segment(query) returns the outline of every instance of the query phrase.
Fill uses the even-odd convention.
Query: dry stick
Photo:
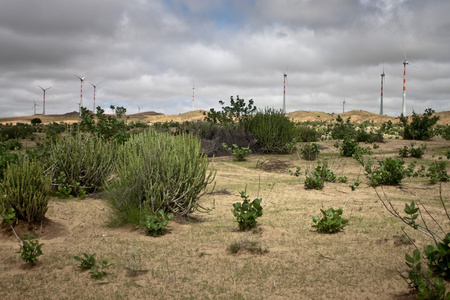
[[[318,251],[316,251],[320,256],[326,259],[335,260],[337,259],[331,257],[325,256]]]
[[[440,182],[439,185],[439,194],[440,200],[443,206],[448,219],[450,220],[450,217],[445,205],[445,204],[442,197],[442,182]]]
[[[374,188],[377,195],[380,200],[389,213],[390,213],[395,217],[399,219],[406,224],[411,227],[411,225],[402,217],[400,215],[393,205],[388,199],[385,193],[383,187],[382,189],[385,199],[384,199],[379,195],[378,191]],[[419,228],[414,229],[425,235],[429,237],[433,238],[432,234]],[[385,202],[386,201],[389,205],[390,206],[389,208]],[[419,225],[419,227],[424,227]]]
[[[443,228],[441,226],[432,215],[426,208],[424,204],[419,200],[418,202],[421,204],[425,211],[429,216],[436,224],[445,235],[445,232]],[[433,233],[433,234],[437,236],[437,234]]]
[[[427,224],[424,218],[423,217],[421,210],[419,208],[419,214],[423,223],[424,223],[425,229],[431,234],[433,241],[434,239],[435,244],[439,244],[438,243],[435,237],[436,234],[429,229]],[[419,203],[423,205],[419,200]],[[428,215],[431,215],[428,213],[427,211]]]

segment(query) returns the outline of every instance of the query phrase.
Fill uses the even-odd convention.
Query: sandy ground
[[[348,176],[349,183],[327,183],[322,191],[304,190],[303,179],[289,176],[288,169],[315,167],[316,163],[303,160],[297,154],[281,156],[250,156],[246,162],[234,162],[231,156],[211,160],[211,166],[217,169],[215,191],[226,190],[231,194],[207,193],[200,200],[202,205],[211,209],[208,213],[194,213],[195,221],[177,220],[169,224],[167,234],[159,238],[148,237],[132,225],[114,229],[107,226],[112,210],[101,196],[67,200],[51,199],[43,228],[22,229],[40,233],[43,253],[35,267],[28,267],[19,259],[17,240],[10,234],[0,235],[0,287],[3,299],[293,299],[414,299],[398,272],[405,270],[404,255],[413,251],[413,246],[403,242],[400,222],[387,212],[372,187],[368,186],[360,166],[352,158],[339,158],[333,141],[320,142],[322,149],[320,159],[327,158],[337,176]],[[403,180],[401,185],[382,189],[400,211],[412,200],[422,200],[448,233],[450,228],[439,203],[439,185],[430,185],[425,178],[412,178]],[[231,212],[232,204],[241,200],[238,193],[246,189],[251,198],[263,197],[264,212],[257,230],[250,232],[239,232]],[[320,209],[345,207],[343,216],[351,220],[343,232],[331,235],[319,234],[312,227],[311,217],[320,213]],[[97,258],[110,258],[112,265],[108,270],[109,276],[101,281],[90,278],[88,272],[81,272],[73,256],[83,253],[96,253]],[[234,241],[256,241],[270,252],[261,255],[247,253],[231,254],[226,250]],[[450,142],[436,138],[427,143],[427,154],[417,163],[426,164],[450,147]],[[397,156],[397,149],[411,142],[391,139],[382,144],[375,152],[382,156]],[[286,166],[278,170],[266,171],[256,167],[262,161],[284,162]],[[427,238],[413,231],[406,229],[420,248],[430,242]],[[450,199],[450,182],[442,183],[442,194],[447,204]],[[134,265],[145,272],[136,276],[130,276],[127,268]],[[362,185],[353,193],[348,186],[359,177]],[[141,257],[137,262],[132,260],[132,252]]]
[[[286,114],[294,121],[299,122],[313,121],[318,122],[332,122],[339,114],[345,121],[349,116],[352,122],[360,123],[366,121],[373,122],[377,124],[381,124],[390,120],[394,123],[400,122],[397,118],[376,114],[360,110],[353,110],[345,113],[327,113],[312,111],[297,111]],[[127,117],[128,122],[135,121],[150,123],[172,121],[185,122],[183,121],[201,120],[204,118],[203,114],[205,111],[199,110],[187,112],[176,115],[166,115],[155,112],[144,112],[125,116]],[[44,124],[55,122],[75,123],[80,121],[79,113],[75,112],[59,115],[38,115],[15,117],[4,117],[0,118],[0,123],[6,124],[7,123],[29,123],[34,118],[40,118]],[[440,118],[437,124],[450,125],[450,111],[436,113]],[[418,114],[420,115],[424,112],[420,112]]]

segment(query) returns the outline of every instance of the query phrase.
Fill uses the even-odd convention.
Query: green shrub
[[[427,140],[431,139],[434,135],[433,127],[437,122],[439,120],[439,116],[432,116],[435,111],[428,107],[425,111],[422,117],[419,116],[413,112],[411,124],[405,116],[400,116],[400,120],[403,125],[403,138],[409,140]]]
[[[143,224],[146,235],[153,236],[157,236],[164,235],[165,233],[165,228],[168,224],[170,220],[172,220],[174,216],[173,213],[165,213],[163,209],[159,209],[155,214],[147,215],[145,217],[144,221],[140,222],[142,226]]]
[[[138,223],[148,214],[153,214],[161,209],[180,215],[187,215],[201,208],[198,202],[199,197],[203,194],[208,184],[212,182],[215,176],[215,171],[209,169],[207,158],[202,151],[200,141],[192,135],[184,134],[176,136],[157,132],[153,130],[149,130],[130,137],[128,141],[119,147],[117,160],[115,164],[117,173],[117,178],[107,185],[108,196],[113,206],[117,208],[118,218],[119,223],[127,222]]]
[[[31,121],[32,126],[33,125],[40,124],[42,123],[42,120],[39,118],[33,118]]]
[[[300,151],[301,151],[302,157],[303,159],[311,161],[316,160],[319,155],[320,152],[317,144],[315,143],[306,143],[308,144],[304,144]]]
[[[245,161],[245,157],[253,153],[252,152],[248,147],[239,147],[235,144],[231,145],[234,147],[232,148],[228,147],[226,143],[223,143],[222,146],[225,149],[229,152],[232,153],[236,161]]]
[[[355,153],[357,150],[358,146],[358,142],[351,139],[347,137],[345,137],[340,147],[340,155],[346,157],[352,157]]]
[[[96,262],[95,253],[93,254],[82,253],[82,256],[74,256],[73,258],[80,263],[80,267],[82,271],[88,270],[95,266]]]
[[[324,182],[336,182],[336,176],[331,169],[328,168],[328,163],[326,160],[320,161],[320,159],[317,163],[317,167],[312,171],[308,169],[304,172],[306,176],[304,185],[305,189],[312,189],[321,190],[324,186]]]
[[[50,178],[44,175],[44,169],[41,163],[36,161],[32,161],[25,157],[20,160],[18,164],[9,164],[4,173],[4,180],[0,184],[0,190],[3,197],[0,201],[4,209],[8,210],[13,207],[18,219],[24,220],[30,223],[34,221],[41,221],[47,211],[50,188]]]
[[[410,164],[406,169],[404,165],[405,163],[404,159],[399,159],[388,157],[383,160],[378,160],[378,167],[374,167],[370,157],[365,161],[360,160],[365,168],[365,175],[370,181],[370,186],[387,185],[396,185],[400,184],[402,180],[406,177],[411,175],[415,165],[414,163]]]
[[[262,199],[260,198],[256,198],[250,202],[249,197],[245,191],[241,191],[240,196],[244,199],[242,203],[241,202],[237,202],[233,204],[233,209],[231,210],[233,214],[236,218],[240,230],[248,230],[253,228],[257,226],[257,218],[261,217],[263,213],[263,209],[261,205]]]
[[[4,173],[8,165],[9,164],[13,164],[18,162],[19,160],[19,154],[17,153],[11,152],[6,150],[4,147],[0,146],[0,179],[1,181],[4,177]]]
[[[316,130],[315,128],[312,128],[305,125],[298,125],[297,123],[296,128],[297,134],[296,134],[300,142],[317,142],[320,135]]]
[[[331,130],[331,137],[336,140],[338,139],[342,139],[347,138],[352,139],[355,135],[355,130],[354,126],[350,121],[350,116],[344,123],[344,121],[339,114]]]
[[[222,111],[216,111],[212,108],[208,113],[204,113],[205,117],[205,121],[212,124],[216,124],[224,127],[228,127],[233,126],[236,122],[240,128],[243,124],[257,109],[254,105],[254,100],[250,99],[247,105],[244,99],[240,99],[238,95],[235,101],[232,95],[230,98],[230,106],[224,106],[225,102],[221,100],[219,102],[222,106]]]
[[[447,165],[448,165],[447,161],[443,161],[442,158],[438,158],[440,159],[435,161],[429,164],[428,171],[426,175],[430,179],[430,183],[435,184],[440,181],[442,182],[447,181],[450,179],[449,175],[447,173]]]
[[[423,154],[424,155],[426,147],[427,146],[423,144],[418,148],[414,148],[415,144],[413,142],[409,151],[411,157],[418,158],[422,158]]]
[[[340,231],[344,229],[344,228],[348,223],[348,219],[342,218],[343,208],[337,210],[330,208],[325,211],[321,208],[322,217],[314,216],[312,217],[313,223],[312,227],[317,228],[317,231],[323,233],[335,233]]]
[[[258,148],[264,153],[291,153],[295,151],[296,139],[296,130],[295,125],[282,111],[278,111],[267,107],[264,111],[258,111],[256,114],[249,117],[245,124],[245,128],[255,136]]]
[[[431,271],[427,271],[422,268],[422,264],[420,252],[418,249],[415,249],[412,256],[405,254],[406,265],[408,266],[408,277],[402,277],[407,281],[410,288],[415,292],[417,292],[417,299],[427,299],[431,300],[438,299],[450,299],[450,293],[446,293],[446,288],[443,279],[439,277],[433,277]]]
[[[116,144],[104,140],[94,135],[88,133],[84,134],[78,131],[72,135],[61,139],[51,145],[50,154],[50,160],[52,164],[49,169],[51,175],[57,190],[60,185],[67,190],[70,188],[72,195],[82,197],[86,192],[91,193],[102,189],[106,181],[112,174],[114,170],[115,152],[117,148]]]
[[[442,138],[444,138],[446,140],[450,140],[450,125],[446,125],[445,127],[444,125],[444,129],[443,127],[441,133]]]
[[[450,233],[447,233],[444,239],[440,242],[436,243],[436,245],[427,245],[425,248],[424,253],[426,257],[425,259],[428,265],[429,269],[435,274],[446,279],[450,278]]]
[[[401,157],[404,158],[408,157],[409,153],[409,151],[408,146],[404,146],[404,147],[399,149],[398,152]]]
[[[37,240],[35,241],[27,241],[23,240],[21,245],[20,244],[19,252],[23,261],[30,264],[34,264],[38,262],[38,257],[42,255],[43,254],[41,248],[43,244],[40,244]]]
[[[12,150],[14,151],[21,150],[23,146],[19,139],[11,139],[10,141],[9,139],[5,145],[6,150]]]

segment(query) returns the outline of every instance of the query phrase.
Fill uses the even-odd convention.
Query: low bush
[[[354,138],[356,132],[355,129],[354,125],[350,122],[350,116],[344,123],[344,121],[339,114],[331,130],[331,137],[336,140],[339,139],[343,139],[347,138],[351,139]]]
[[[245,129],[252,133],[256,140],[257,149],[264,153],[292,153],[296,148],[296,130],[295,125],[283,112],[268,108],[263,111],[259,111],[247,119],[245,123]]]
[[[41,163],[37,161],[33,161],[25,157],[16,164],[9,164],[4,173],[4,179],[0,184],[0,191],[3,196],[0,200],[1,206],[6,210],[13,208],[18,219],[23,220],[29,223],[36,221],[41,221],[47,211],[50,192],[50,178],[44,175],[44,169]]]
[[[302,142],[309,142],[309,143],[313,142],[317,142],[320,135],[316,130],[317,129],[304,125],[298,125],[297,123],[296,128],[297,134],[296,134],[299,141]]]
[[[245,161],[245,157],[253,153],[252,152],[249,147],[240,147],[235,144],[232,145],[233,147],[234,148],[228,147],[226,143],[223,143],[222,145],[224,149],[225,149],[233,155],[236,161]]]
[[[20,245],[19,252],[23,261],[30,264],[34,264],[38,262],[38,257],[42,255],[43,254],[41,248],[44,244],[40,244],[37,240],[33,241],[29,241],[23,240]]]
[[[434,135],[434,127],[438,120],[439,120],[439,116],[432,116],[435,111],[428,107],[425,111],[422,117],[421,117],[414,112],[411,118],[412,119],[410,123],[406,117],[402,115],[400,118],[400,120],[403,126],[403,138],[407,140],[427,140],[431,139]]]
[[[51,144],[49,157],[52,164],[47,171],[52,175],[54,186],[57,191],[59,187],[63,187],[66,191],[71,188],[71,195],[82,197],[86,192],[90,193],[98,191],[102,189],[106,181],[112,174],[114,170],[115,152],[117,148],[116,144],[106,141],[99,137],[88,133],[82,133],[78,131],[72,135],[62,138],[55,143]]]
[[[374,166],[371,158],[370,157],[366,160],[359,160],[365,168],[365,175],[369,180],[371,186],[386,185],[396,185],[400,184],[402,180],[406,177],[411,176],[415,165],[414,163],[410,164],[406,169],[404,165],[405,163],[404,159],[399,159],[388,157],[383,160],[377,160],[378,166]]]
[[[146,235],[153,236],[157,236],[164,235],[165,233],[165,228],[168,224],[170,220],[172,220],[174,216],[173,213],[165,213],[163,209],[159,209],[155,214],[147,215],[146,215],[144,220],[140,224],[144,226],[144,230],[146,234]]]
[[[448,174],[446,169],[447,169],[448,162],[443,160],[441,159],[443,158],[439,158],[439,160],[435,160],[435,161],[430,163],[428,167],[428,171],[426,175],[430,180],[430,183],[435,184],[438,182],[442,182],[449,181],[450,178]]]
[[[331,169],[328,168],[328,163],[326,160],[320,161],[320,159],[317,163],[317,167],[312,171],[308,169],[304,172],[306,176],[304,184],[305,189],[314,189],[319,190],[323,189],[325,182],[336,182],[336,176]],[[300,171],[299,167],[297,170]]]
[[[108,198],[117,210],[118,225],[125,222],[140,223],[146,215],[154,214],[161,209],[165,211],[180,215],[187,215],[202,208],[198,202],[199,197],[203,194],[208,184],[212,182],[215,176],[215,171],[209,168],[207,157],[203,154],[200,141],[191,135],[183,134],[176,136],[157,132],[152,129],[132,136],[126,143],[120,146],[115,164],[117,177],[107,185]]]
[[[334,208],[330,208],[326,210],[321,209],[322,217],[314,216],[312,217],[313,223],[312,227],[317,228],[317,231],[323,233],[335,233],[343,230],[348,223],[348,219],[342,218],[343,208],[339,208],[338,210],[332,209]]]
[[[317,144],[315,143],[308,143],[303,145],[300,151],[301,151],[302,157],[303,159],[311,161],[316,160],[319,155],[320,152]]]
[[[251,229],[257,227],[257,219],[263,215],[263,209],[261,205],[262,199],[260,198],[256,198],[252,201],[250,201],[248,196],[244,190],[240,194],[242,199],[244,199],[242,203],[241,202],[237,202],[233,204],[233,209],[231,210],[236,219],[238,223],[239,229],[243,231]]]

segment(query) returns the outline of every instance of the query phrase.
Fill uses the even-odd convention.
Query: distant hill
[[[360,110],[354,110],[340,114],[335,114],[314,111],[296,111],[287,114],[294,122],[304,122],[308,121],[319,122],[332,122],[339,115],[345,120],[350,117],[352,122],[361,123],[365,121],[375,122],[373,123],[381,124],[390,120],[394,123],[399,122],[398,118],[376,114]],[[134,121],[134,122],[138,121],[146,123],[165,122],[170,121],[179,122],[200,120],[204,119],[203,110],[197,110],[173,115],[164,115],[164,114],[151,111],[127,115],[125,116],[129,122]],[[78,112],[71,112],[66,114],[56,115],[37,115],[17,117],[4,117],[0,118],[0,123],[14,123],[30,123],[33,118],[40,118],[44,124],[55,122],[58,123],[62,122],[67,123],[72,123],[79,122],[80,118]],[[440,117],[438,124],[450,125],[450,111],[445,111],[434,114]]]

